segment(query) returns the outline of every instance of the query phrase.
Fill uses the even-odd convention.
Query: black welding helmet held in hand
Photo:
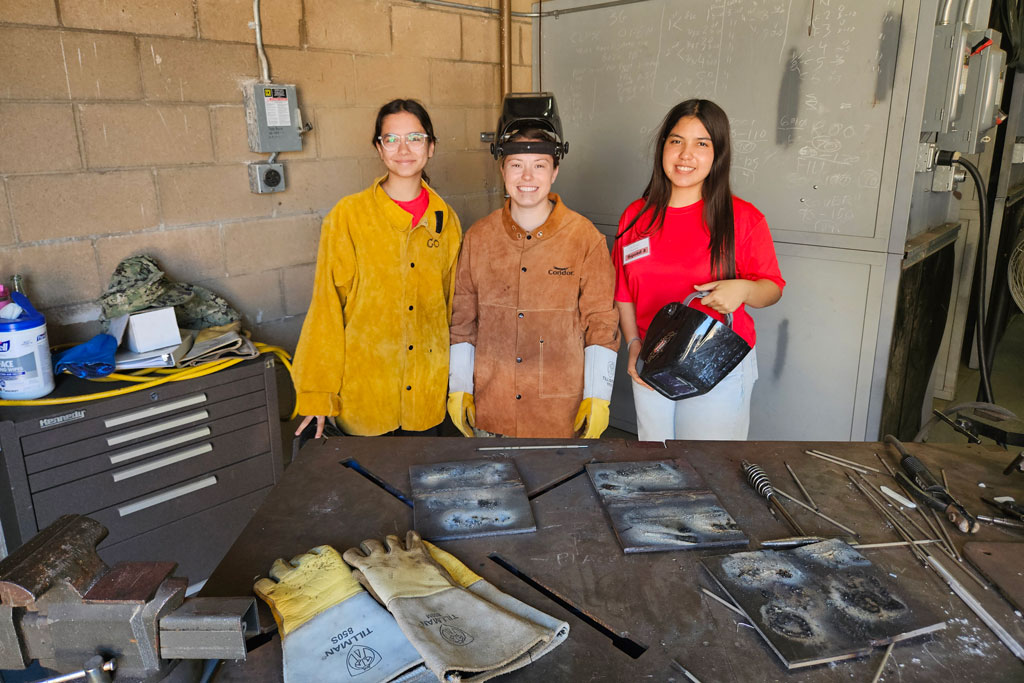
[[[694,298],[706,296],[709,292],[694,292],[681,303],[675,302],[667,304],[656,314],[648,329],[635,367],[641,379],[669,399],[678,400],[705,394],[713,388],[733,370],[751,350],[751,346],[732,329],[732,315],[728,314],[724,323],[701,311],[688,306]]]
[[[568,150],[568,143],[564,140],[561,121],[554,95],[548,91],[537,93],[511,93],[505,94],[494,140],[489,149],[496,160],[508,155],[529,153],[540,154],[549,154],[557,158],[565,157]],[[516,133],[528,129],[538,129],[548,132],[555,138],[555,142],[533,141],[508,142]]]

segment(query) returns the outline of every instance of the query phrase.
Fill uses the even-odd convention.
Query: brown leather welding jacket
[[[475,345],[474,390],[477,428],[502,435],[521,437],[571,438],[574,434],[573,422],[582,399],[584,380],[584,346],[599,344],[615,351],[619,350],[618,315],[613,302],[615,274],[605,238],[590,221],[565,206],[556,194],[548,195],[555,205],[547,220],[531,232],[524,231],[511,217],[509,204],[474,223],[465,236],[457,268],[451,328],[451,344],[467,342]]]

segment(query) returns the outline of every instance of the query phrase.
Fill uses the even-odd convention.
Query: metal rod
[[[684,675],[693,683],[701,683],[699,679],[698,679],[680,664],[679,662],[672,658],[671,662],[672,666]]]
[[[553,449],[576,449],[589,448],[589,445],[577,445],[573,444],[567,445],[562,445],[555,444],[551,445],[521,446],[489,447],[478,447],[476,451],[491,451],[514,450],[530,450]]]
[[[871,682],[872,683],[877,683],[881,676],[887,663],[894,646],[895,641],[889,643],[885,650],[881,661]]]
[[[945,469],[940,467],[940,473],[943,483],[943,485],[948,493],[950,489],[947,477],[945,471]]]
[[[910,544],[920,545],[937,543],[941,543],[941,541],[937,539],[925,539],[923,540],[915,540],[911,542],[905,541],[885,542],[881,543],[863,544],[849,544],[853,547],[860,549],[869,549],[895,547],[906,546]]]
[[[609,1],[558,10],[551,10],[544,12],[511,12],[511,16],[519,18],[560,17],[560,15],[600,9],[651,1],[649,0],[611,0]],[[450,8],[496,15],[500,13],[499,9],[471,5],[443,0],[411,0],[416,3]]]
[[[803,485],[788,463],[784,462],[784,465],[805,498],[810,505],[816,512],[820,509]]]
[[[1024,529],[1024,523],[1006,518],[997,518],[978,514],[977,519],[991,524],[1013,528],[1018,529]]]
[[[852,529],[827,516],[819,511],[814,509],[787,493],[775,486],[775,492],[784,497],[792,502],[797,504],[806,509],[810,512],[822,518],[850,534],[856,537],[860,537],[858,533]]]
[[[889,464],[876,452],[874,454],[883,466],[894,479],[896,478],[895,472]]]
[[[808,535],[796,521],[785,508],[774,494],[769,500],[776,508],[795,531],[801,535]]]
[[[960,557],[959,553],[954,545],[951,537],[947,529],[946,530],[936,510],[931,509],[931,513],[942,536],[945,540],[947,545],[954,556],[959,562]]]
[[[833,458],[824,456],[806,449],[805,453],[814,457],[845,468],[852,469],[862,474],[868,474],[867,470],[857,466],[850,465],[846,463],[835,460]]]
[[[746,618],[746,614],[741,610],[707,589],[702,587],[701,589],[704,594],[715,600],[735,613]]]
[[[853,467],[864,469],[878,474],[882,474],[882,471],[876,468],[843,458],[815,449],[810,449],[810,452],[824,457],[847,465]]]

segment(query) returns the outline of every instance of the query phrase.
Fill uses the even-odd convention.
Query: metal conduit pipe
[[[510,12],[511,16],[521,18],[560,17],[560,15],[631,4],[642,2],[647,2],[651,0],[609,0],[609,1],[563,9],[540,12]],[[495,15],[499,15],[502,10],[443,0],[411,0],[416,3],[484,13]]]
[[[270,83],[269,66],[263,44],[261,19],[260,10],[260,0],[253,0],[253,7],[254,19],[252,27],[255,29],[255,35],[256,45],[261,65],[262,82],[266,83]]]
[[[512,90],[511,83],[512,39],[511,8],[511,0],[501,0],[500,5],[501,17],[500,40],[500,51],[501,99]]]

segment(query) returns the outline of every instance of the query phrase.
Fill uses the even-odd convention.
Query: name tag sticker
[[[633,261],[646,257],[650,255],[650,247],[649,238],[644,238],[623,247],[623,264],[625,265]]]

